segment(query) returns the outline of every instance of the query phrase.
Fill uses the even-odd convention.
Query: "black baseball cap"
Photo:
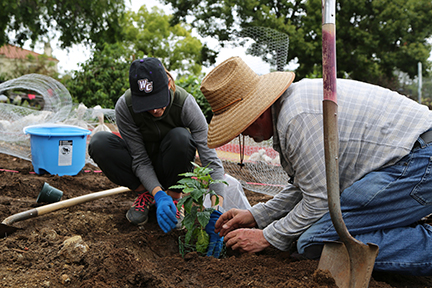
[[[132,106],[135,113],[139,113],[168,106],[170,102],[170,92],[168,86],[168,78],[163,65],[158,59],[149,57],[147,58],[134,60],[130,66],[129,75],[129,81],[132,98]]]

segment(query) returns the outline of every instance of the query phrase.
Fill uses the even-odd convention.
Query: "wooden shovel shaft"
[[[337,119],[338,113],[337,99],[336,66],[336,49],[334,15],[330,12],[332,5],[328,5],[330,1],[325,1],[325,7],[327,12],[323,13],[323,21],[322,32],[323,42],[322,47],[323,69],[323,117],[324,143],[326,174],[327,190],[330,216],[338,234],[343,242],[350,237],[342,217],[340,203],[339,176],[339,163],[338,158],[339,150],[338,127]],[[326,24],[324,21],[331,22]]]
[[[326,171],[326,180],[328,199],[329,210],[332,221],[338,234],[342,238],[344,238],[344,231],[346,228],[342,218],[340,202],[339,183],[339,174],[338,149],[339,151],[337,128],[337,114],[338,108],[335,102],[328,100],[323,100],[323,118],[324,140],[325,163]]]
[[[341,240],[346,243],[365,245],[351,236],[344,222],[341,211],[340,200],[339,175],[339,164],[338,159],[339,149],[338,126],[337,120],[338,112],[337,100],[336,47],[335,15],[334,6],[329,3],[333,1],[325,1],[325,12],[323,14],[323,20],[322,33],[323,82],[323,117],[324,139],[326,174],[327,190],[328,196],[329,210],[333,224]]]
[[[326,243],[323,250],[318,267],[320,269],[329,270],[334,278],[338,286],[342,288],[348,287],[355,288],[368,286],[378,249],[377,245],[369,243],[366,245],[351,236],[344,222],[342,215],[340,201],[339,174],[339,144],[337,118],[338,114],[337,97],[336,57],[335,4],[335,0],[322,0],[323,16],[322,36],[323,41],[322,46],[323,68],[323,115],[324,143],[327,189],[329,209],[330,216],[336,231],[342,242]]]
[[[12,215],[3,220],[2,224],[10,225],[16,222],[32,218],[43,215],[47,213],[66,208],[79,204],[90,201],[109,196],[130,191],[130,189],[125,187],[119,187],[111,189],[102,191],[88,194],[73,198],[65,200],[42,206],[26,211]]]

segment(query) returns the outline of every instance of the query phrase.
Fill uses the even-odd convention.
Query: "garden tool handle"
[[[119,187],[115,188],[97,192],[91,193],[73,198],[64,200],[39,207],[12,215],[3,220],[2,224],[10,225],[16,222],[32,218],[52,212],[58,210],[70,207],[79,204],[94,200],[105,197],[130,191],[130,189],[126,187]]]
[[[324,9],[323,18],[322,33],[323,43],[322,47],[323,67],[323,117],[324,139],[325,160],[327,187],[329,210],[332,221],[339,236],[344,243],[349,243],[347,242],[363,244],[351,236],[344,222],[342,215],[340,201],[339,172],[339,161],[338,157],[339,153],[338,122],[337,88],[336,39],[335,14],[335,0],[323,1]]]

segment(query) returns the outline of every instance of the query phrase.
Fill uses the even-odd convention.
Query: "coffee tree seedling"
[[[213,170],[207,167],[202,167],[195,163],[191,162],[194,167],[195,165],[193,172],[187,172],[179,175],[186,177],[179,180],[177,185],[171,186],[170,189],[182,189],[185,196],[180,199],[176,207],[180,210],[182,206],[184,206],[185,214],[182,224],[187,230],[185,237],[185,244],[195,243],[196,251],[202,253],[206,252],[209,242],[209,235],[206,233],[205,228],[210,219],[210,215],[215,210],[212,208],[204,208],[204,202],[205,196],[209,194],[211,198],[215,194],[216,198],[215,206],[220,202],[215,191],[209,189],[210,184],[217,183],[223,183],[228,184],[225,180],[213,180],[209,173]]]

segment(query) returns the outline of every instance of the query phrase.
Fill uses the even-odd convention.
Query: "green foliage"
[[[416,74],[417,63],[422,62],[426,72],[431,65],[428,59],[432,46],[426,41],[432,36],[432,2],[425,0],[365,0],[341,0],[337,2],[336,29],[337,67],[338,77],[347,78],[388,86],[394,85],[396,78],[393,71],[398,70],[407,73],[412,79]],[[297,81],[309,75],[316,75],[322,68],[322,13],[321,0],[296,1],[250,0],[163,0],[165,4],[171,4],[174,12],[171,22],[176,23],[181,20],[190,20],[192,26],[196,27],[201,36],[217,38],[221,45],[236,39],[238,31],[248,27],[268,27],[289,35],[288,62],[296,60],[299,65],[295,72]],[[263,47],[262,54],[270,52]]]
[[[204,253],[207,251],[207,248],[209,244],[209,235],[203,230],[197,229],[196,232],[196,239],[197,237],[196,248],[197,252]]]
[[[68,75],[61,80],[72,96],[75,103],[83,103],[88,107],[100,105],[104,108],[113,108],[119,97],[129,88],[128,75],[130,64],[134,58],[155,57],[161,60],[165,67],[170,71],[176,70],[181,75],[190,75],[177,83],[196,97],[199,105],[209,111],[210,107],[199,89],[198,75],[201,75],[201,69],[202,49],[206,49],[197,38],[191,36],[190,32],[184,24],[179,24],[174,27],[169,26],[170,16],[165,15],[162,10],[155,8],[150,12],[146,10],[143,5],[137,13],[130,11],[119,21],[126,40],[114,44],[100,43],[93,49],[91,58],[81,65],[81,71],[74,71],[72,75]],[[205,57],[210,57],[211,53],[209,49]]]
[[[427,40],[432,34],[432,3],[428,1],[411,0],[407,1],[396,0],[378,1],[345,1],[341,2],[338,14],[337,26],[338,70],[342,73],[346,73],[351,78],[382,85],[391,88],[391,83],[395,81],[394,71],[399,70],[408,74],[412,80],[417,75],[417,63],[422,62],[425,69],[430,68],[430,64],[427,60],[431,51],[431,47]]]
[[[28,40],[31,40],[33,44],[38,41],[49,38],[53,32],[60,32],[59,40],[62,48],[69,47],[73,44],[84,43],[100,43],[104,42],[113,43],[122,40],[122,35],[119,24],[119,20],[124,12],[125,8],[125,4],[124,0],[65,0],[61,1],[53,0],[32,0],[20,1],[0,0],[0,47],[9,42],[13,42],[21,46]],[[8,33],[14,33],[15,39],[8,39]]]
[[[206,233],[205,228],[210,219],[210,215],[215,210],[212,208],[204,208],[204,202],[205,196],[209,194],[210,196],[214,195],[217,196],[213,190],[209,190],[209,185],[215,183],[224,183],[228,185],[227,181],[219,180],[213,180],[209,173],[213,170],[207,167],[202,167],[195,163],[191,162],[195,167],[193,171],[181,174],[180,175],[186,177],[179,180],[177,185],[172,186],[168,189],[181,189],[186,195],[178,202],[177,206],[179,210],[184,206],[185,214],[182,224],[187,230],[185,238],[185,243],[187,244],[195,242],[197,251],[204,253],[206,250],[209,243],[209,235]],[[216,196],[216,206],[219,201]]]
[[[99,105],[104,108],[108,108],[113,109],[119,97],[129,88],[128,75],[130,64],[130,58],[131,52],[123,47],[123,44],[104,44],[102,50],[94,52],[92,56],[88,61],[81,65],[82,71],[74,71],[72,78],[65,78],[63,83],[70,93],[75,102],[84,104],[88,107],[92,107]]]
[[[133,12],[127,12],[122,22],[122,26],[126,37],[125,44],[133,47],[136,58],[142,58],[143,56],[159,58],[169,71],[176,71],[180,74],[191,74],[199,75],[202,68],[202,64],[209,65],[215,63],[215,58],[216,52],[203,45],[199,39],[191,35],[191,28],[187,25],[183,23],[178,23],[171,27],[170,20],[172,16],[164,14],[164,11],[154,6],[151,11],[146,10],[146,6],[142,6],[137,13]]]
[[[206,117],[207,123],[210,123],[211,117],[212,119],[213,113],[211,107],[204,95],[202,93],[200,89],[201,79],[200,79],[195,75],[188,75],[187,77],[185,76],[181,77],[176,80],[176,85],[181,87],[183,88],[192,95],[193,95],[201,109],[205,117]]]
[[[7,74],[5,73],[0,73],[0,83],[5,81],[9,79]]]

